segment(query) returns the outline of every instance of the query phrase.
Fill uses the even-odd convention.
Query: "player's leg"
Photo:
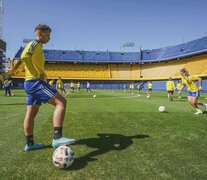
[[[11,91],[9,86],[8,88],[8,93],[10,97],[11,95]]]
[[[188,102],[190,103],[192,107],[196,109],[196,112],[194,114],[198,115],[196,114],[202,114],[202,110],[199,109],[197,105],[197,97],[192,96],[188,96]]]
[[[39,109],[39,105],[27,105],[27,110],[26,115],[24,121],[24,132],[26,139],[26,144],[24,149],[25,151],[29,151],[37,149],[40,149],[44,147],[44,144],[35,144],[34,141],[33,137],[34,123],[35,116],[37,115]]]
[[[70,144],[76,141],[74,140],[76,139],[70,139],[62,137],[62,131],[65,114],[66,106],[66,99],[63,97],[58,93],[57,93],[46,102],[48,103],[54,106],[55,106],[55,110],[53,115],[54,133],[54,138],[52,144],[53,147],[57,147],[63,144]]]

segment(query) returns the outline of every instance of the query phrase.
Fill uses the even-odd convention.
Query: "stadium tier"
[[[174,46],[170,46],[158,49],[146,50],[140,50],[140,52],[112,52],[106,51],[104,52],[88,51],[53,50],[44,49],[44,53],[46,61],[45,67],[49,79],[57,79],[60,75],[63,79],[100,80],[157,80],[168,79],[170,75],[175,79],[180,78],[179,70],[183,68],[187,68],[191,74],[203,77],[207,77],[207,37]],[[24,78],[24,67],[20,66],[14,78]],[[17,53],[12,64],[14,65],[20,58],[23,48],[22,46]]]

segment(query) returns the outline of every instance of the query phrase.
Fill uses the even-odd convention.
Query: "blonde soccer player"
[[[182,85],[180,90],[180,94],[186,85],[187,89],[187,94],[189,105],[190,103],[195,110],[196,110],[195,114],[201,114],[203,113],[201,109],[197,106],[200,105],[205,107],[205,110],[207,110],[207,104],[198,101],[198,100],[200,93],[201,88],[202,90],[202,79],[200,77],[196,76],[190,76],[190,75],[186,69],[185,68],[180,70],[180,73],[182,77]],[[198,86],[196,85],[196,81],[198,81]]]
[[[175,88],[174,82],[173,82],[171,77],[169,77],[169,79],[166,83],[166,88],[168,96],[168,100],[173,101],[173,96]]]
[[[62,77],[59,77],[56,83],[56,89],[61,91],[60,92],[61,96],[63,93],[64,92],[66,96],[68,94],[65,89],[64,86],[63,82],[61,78]]]
[[[150,98],[152,93],[152,87],[153,89],[152,81],[149,81],[148,86],[147,84],[148,89],[147,94],[147,98]]]
[[[26,144],[24,148],[26,152],[37,149],[43,148],[46,146],[43,144],[38,144],[34,142],[34,136],[33,138],[34,130],[34,120],[39,110],[40,105],[43,103],[47,103],[56,107],[53,115],[54,137],[53,135],[52,146],[54,147],[58,147],[64,144],[72,144],[76,140],[63,137],[62,134],[63,123],[65,115],[66,107],[66,99],[60,95],[56,89],[51,88],[49,84],[46,82],[47,78],[44,66],[45,62],[43,50],[42,51],[43,44],[45,44],[50,40],[51,28],[44,24],[38,24],[35,29],[36,40],[29,42],[26,46],[21,55],[21,61],[18,62],[12,70],[7,73],[7,75],[11,76],[15,74],[15,71],[19,65],[23,62],[25,67],[25,77],[24,88],[27,94],[27,108],[26,115],[24,121],[24,132],[26,140]]]
[[[176,89],[178,92],[178,97],[180,100],[181,96],[181,92],[180,91],[182,86],[179,80],[178,80],[176,85]]]

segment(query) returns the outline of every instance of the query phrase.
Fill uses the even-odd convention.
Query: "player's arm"
[[[185,86],[184,84],[181,84],[181,89],[180,87],[179,93],[181,93]]]
[[[202,90],[202,78],[198,77],[198,86],[199,90]]]
[[[38,79],[44,80],[44,74],[41,74],[37,71],[32,62],[32,57],[35,50],[36,52],[34,53],[39,53],[37,52],[41,50],[39,45],[37,41],[33,41],[33,43],[32,43],[27,51],[23,51],[22,56],[21,54],[21,59],[25,64],[25,65],[32,75]]]
[[[7,72],[6,75],[9,76],[13,76],[18,68],[22,63],[22,61],[21,60],[17,61],[17,62],[12,69]]]

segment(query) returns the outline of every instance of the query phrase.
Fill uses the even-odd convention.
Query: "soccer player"
[[[148,98],[150,98],[152,93],[152,89],[153,85],[152,86],[152,81],[149,81],[148,85],[146,86],[148,86],[147,97]]]
[[[138,96],[141,96],[140,93],[141,88],[139,83],[137,84]]]
[[[4,79],[2,74],[0,74],[0,87],[1,89],[4,83]]]
[[[134,82],[132,82],[131,87],[131,94],[134,94]]]
[[[12,84],[12,80],[10,79],[8,79],[4,81],[4,84],[5,96],[8,96],[8,94],[11,98],[11,89],[10,91]]]
[[[80,92],[80,87],[81,85],[79,81],[77,84],[77,92]]]
[[[26,139],[26,144],[23,151],[29,151],[42,148],[46,146],[43,144],[36,144],[33,139],[34,129],[34,120],[38,112],[39,108],[42,103],[47,103],[55,106],[55,110],[53,115],[54,135],[52,143],[52,147],[57,147],[64,144],[70,144],[76,141],[75,140],[66,138],[62,136],[62,132],[63,124],[66,108],[66,99],[60,95],[56,89],[52,89],[48,83],[46,83],[47,76],[45,72],[44,66],[45,62],[44,55],[42,50],[42,46],[50,40],[50,36],[51,30],[49,26],[42,24],[38,24],[35,29],[36,40],[32,41],[28,43],[23,51],[21,56],[21,60],[25,66],[26,75],[25,79],[24,88],[27,94],[27,109],[26,116],[24,122],[24,131]],[[7,74],[10,75],[14,74],[13,69]],[[17,70],[17,67],[13,68]]]
[[[61,96],[64,91],[65,95],[67,95],[67,93],[64,87],[64,85],[61,79],[61,77],[59,77],[56,83],[56,88],[57,90],[60,89],[60,92]]]
[[[187,94],[189,105],[190,103],[195,110],[196,110],[195,114],[201,114],[203,113],[201,109],[198,108],[198,105],[201,105],[205,107],[205,110],[207,110],[207,104],[206,104],[199,102],[198,103],[199,94],[200,94],[199,92],[202,88],[202,79],[196,76],[190,76],[190,75],[186,69],[185,68],[180,70],[180,73],[182,77],[182,85],[180,90],[180,94],[186,85],[187,89]],[[198,79],[198,85],[197,87],[196,82]]]
[[[52,88],[54,84],[54,79],[50,80],[48,83],[50,86]]]
[[[124,84],[123,89],[124,87],[124,92],[126,92],[126,84]]]
[[[168,100],[172,101],[173,100],[173,96],[175,87],[174,82],[173,82],[171,77],[169,77],[169,79],[166,83],[166,88],[168,96]]]
[[[75,85],[72,80],[70,84],[70,89],[71,93],[74,93],[74,87]]]
[[[90,84],[87,80],[87,92],[91,93],[89,92],[91,92],[90,85]]]
[[[176,86],[176,88],[178,92],[178,98],[180,99],[181,98],[181,94],[180,90],[182,85],[181,84],[179,80],[178,79]]]

